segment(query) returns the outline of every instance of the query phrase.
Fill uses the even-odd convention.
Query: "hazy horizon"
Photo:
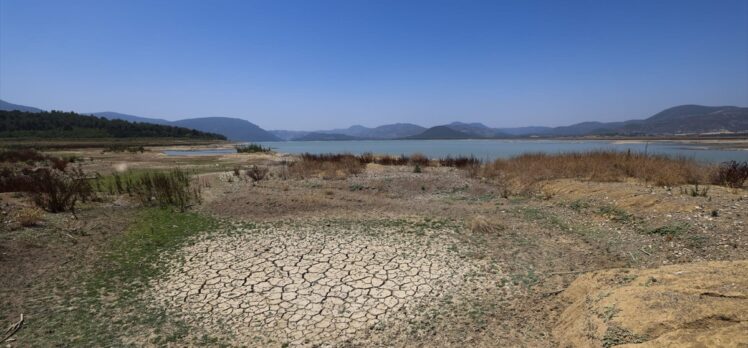
[[[71,1],[67,2],[0,0],[0,100],[39,108],[91,112],[109,111],[170,120],[214,116],[244,118],[266,129],[309,130],[344,128],[358,124],[370,127],[393,123],[413,123],[428,127],[456,121],[480,122],[493,127],[560,126],[586,121],[617,121],[645,118],[664,109],[683,104],[748,106],[748,1],[699,1],[543,2],[373,1],[189,2],[133,1],[123,2]]]

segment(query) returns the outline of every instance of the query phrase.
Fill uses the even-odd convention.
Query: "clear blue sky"
[[[748,106],[748,0],[674,1],[466,1],[352,0],[330,1],[170,1],[118,0],[64,1],[0,0],[0,99],[30,106],[83,112],[110,111],[170,119],[205,116],[229,116],[245,118],[267,129],[319,129],[360,124],[371,126],[395,122],[411,122],[429,126],[455,121],[480,121],[492,126],[560,125],[589,120],[607,121],[646,117],[662,109],[683,103]]]

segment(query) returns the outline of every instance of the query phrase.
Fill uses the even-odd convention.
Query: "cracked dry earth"
[[[322,346],[346,343],[376,342],[375,336],[419,317],[421,306],[437,303],[441,297],[458,295],[464,283],[473,279],[464,275],[479,273],[479,262],[469,261],[447,248],[454,241],[450,236],[451,230],[428,230],[420,234],[406,233],[396,227],[334,226],[295,226],[291,225],[237,228],[232,234],[204,238],[181,250],[181,260],[173,260],[170,271],[153,285],[155,297],[162,305],[178,314],[189,324],[215,332],[222,330],[230,335],[232,340],[246,344],[288,343],[294,346]]]

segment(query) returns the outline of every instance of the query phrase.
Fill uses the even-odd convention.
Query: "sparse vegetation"
[[[599,208],[598,211],[599,214],[608,218],[611,220],[619,222],[625,222],[629,221],[633,216],[622,209],[618,207],[609,205],[604,205]]]
[[[543,153],[521,155],[507,159],[499,159],[482,167],[476,174],[482,177],[516,181],[520,186],[527,187],[543,180],[570,178],[581,179],[602,182],[621,181],[627,178],[632,178],[641,180],[661,186],[670,186],[701,183],[707,182],[713,168],[687,158],[677,158],[660,155],[650,155],[639,153],[625,153],[613,151],[593,151],[580,153],[547,154]]]
[[[663,236],[668,236],[670,237],[684,234],[689,230],[690,226],[688,223],[679,223],[677,224],[673,224],[661,226],[647,231],[648,234],[653,234]]]
[[[296,177],[302,178],[321,177],[327,179],[338,179],[363,172],[363,165],[360,160],[356,156],[349,154],[310,154],[306,153],[301,156],[301,160],[289,164],[289,173]]]

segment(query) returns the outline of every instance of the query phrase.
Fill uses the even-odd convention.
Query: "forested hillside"
[[[210,133],[179,127],[125,121],[121,120],[111,120],[94,116],[81,115],[73,112],[62,112],[58,111],[44,112],[0,111],[0,137],[9,138],[34,137],[43,138],[150,138],[154,137],[173,138],[208,139],[225,140],[224,136],[218,134]]]

